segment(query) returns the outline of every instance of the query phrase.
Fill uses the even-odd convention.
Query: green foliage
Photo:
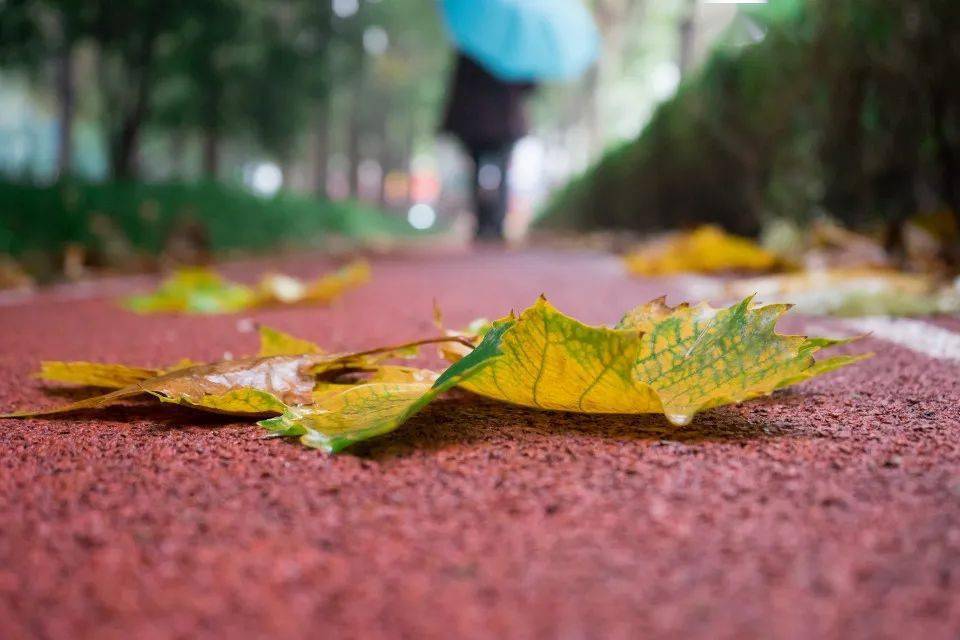
[[[106,244],[119,237],[134,250],[151,254],[160,252],[168,238],[186,224],[198,224],[204,229],[212,251],[261,251],[275,248],[279,245],[300,246],[333,235],[360,238],[411,233],[409,226],[402,220],[352,202],[331,203],[286,193],[267,199],[257,197],[237,189],[211,183],[146,185],[133,183],[92,184],[73,183],[44,187],[0,183],[0,202],[4,203],[4,214],[0,219],[0,252],[20,256],[30,253],[59,254],[66,245],[73,243],[85,246],[93,255],[108,250]]]
[[[715,221],[741,233],[753,232],[766,214],[803,219],[822,209],[848,222],[904,218],[920,209],[946,206],[960,212],[960,87],[954,77],[960,61],[960,5],[943,0],[904,3],[893,0],[779,0],[737,19],[755,21],[766,33],[761,42],[718,48],[699,74],[685,82],[674,98],[662,104],[638,139],[611,152],[547,205],[546,226],[609,227],[648,229]]]
[[[70,119],[96,115],[113,179],[128,179],[156,173],[156,163],[140,148],[147,133],[151,141],[171,137],[174,158],[162,159],[184,173],[183,151],[202,140],[204,177],[219,177],[221,155],[235,167],[238,148],[246,157],[267,155],[286,167],[310,152],[312,159],[346,153],[354,167],[362,157],[376,157],[389,169],[405,166],[419,141],[433,136],[435,110],[440,100],[448,49],[433,0],[402,2],[361,2],[352,16],[334,16],[329,0],[131,0],[119,3],[102,0],[8,0],[0,3],[0,69],[26,75],[43,94],[51,88]],[[387,56],[364,48],[364,37],[372,28],[388,36]],[[324,183],[320,168],[314,182]]]

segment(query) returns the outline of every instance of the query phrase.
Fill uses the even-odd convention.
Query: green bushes
[[[752,16],[766,31],[759,43],[718,48],[699,74],[687,81],[673,98],[660,107],[638,139],[612,151],[547,205],[542,225],[555,227],[655,229],[715,220],[740,233],[754,232],[763,218],[770,215],[804,219],[822,210],[850,223],[901,219],[919,210],[960,209],[960,85],[954,76],[960,65],[960,4],[946,0],[920,0],[908,4],[895,0],[775,0]]]
[[[173,236],[186,229],[201,233],[205,244],[214,252],[245,251],[264,251],[285,246],[305,246],[331,236],[366,238],[413,233],[405,221],[355,203],[324,202],[285,193],[269,198],[260,198],[237,189],[212,183],[148,185],[133,182],[102,184],[67,183],[45,187],[0,183],[0,251],[35,263],[43,256],[59,256],[68,245],[81,245],[94,262],[107,263],[117,254],[145,256],[157,255]]]

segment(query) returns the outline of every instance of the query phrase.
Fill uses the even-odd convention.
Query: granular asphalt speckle
[[[332,458],[284,440],[269,440],[257,427],[173,407],[131,406],[50,419],[0,420],[0,638],[500,638],[958,638],[960,628],[960,363],[938,360],[870,338],[843,349],[876,351],[873,359],[754,402],[705,412],[679,432],[657,416],[580,416],[526,410],[458,395],[433,404],[397,432]],[[119,310],[109,298],[144,282],[118,280],[79,296],[66,288],[0,307],[0,409],[34,406],[79,396],[74,392],[49,393],[31,376],[40,359],[84,359],[160,366],[187,356],[198,361],[256,350],[250,319],[317,341],[331,349],[364,348],[432,334],[431,305],[435,297],[451,326],[524,308],[542,291],[562,310],[590,322],[612,322],[629,306],[677,289],[674,280],[629,280],[612,258],[577,252],[487,253],[470,256],[399,257],[374,259],[374,281],[330,308],[275,309],[222,317],[139,317]],[[306,276],[331,265],[302,255],[277,264],[230,264],[226,273],[250,280],[269,266]]]

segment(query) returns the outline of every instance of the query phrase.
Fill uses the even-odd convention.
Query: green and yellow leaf
[[[828,343],[799,336],[785,336],[774,333],[775,322],[789,308],[784,305],[752,306],[750,298],[728,309],[714,310],[705,305],[668,308],[660,299],[629,312],[615,329],[588,326],[560,313],[542,298],[518,317],[500,320],[484,340],[493,363],[462,382],[461,386],[480,395],[520,405],[546,409],[595,413],[640,413],[663,412],[674,425],[686,425],[699,410],[765,395],[783,386],[853,362],[852,358],[830,359],[816,367],[813,353]],[[476,351],[456,364],[475,358]]]
[[[662,298],[629,311],[615,328],[588,326],[561,313],[542,298],[523,312],[482,326],[482,338],[446,337],[348,354],[323,354],[316,345],[271,329],[261,328],[261,356],[210,364],[183,364],[167,371],[88,363],[44,363],[44,377],[54,381],[115,387],[111,393],[51,409],[13,414],[20,417],[102,407],[142,394],[207,411],[250,417],[276,416],[259,423],[276,435],[298,437],[306,445],[332,451],[392,431],[445,391],[457,386],[499,401],[542,409],[591,413],[663,413],[674,425],[685,425],[701,410],[757,397],[855,362],[867,356],[839,356],[818,361],[814,356],[819,350],[842,343],[838,340],[776,334],[775,323],[790,308],[786,304],[755,306],[750,297],[726,309],[714,309],[706,305],[669,307]],[[441,373],[386,362],[413,353],[420,345],[457,341],[467,349],[446,352],[454,363]]]
[[[200,268],[190,268],[179,270],[162,282],[156,291],[150,294],[128,297],[124,303],[127,308],[138,313],[160,313],[179,312],[201,314],[211,314],[230,313],[249,308],[255,303],[255,292],[248,287],[227,281],[214,271]]]
[[[226,280],[213,270],[201,268],[180,269],[161,283],[157,290],[150,294],[129,297],[124,302],[125,307],[138,313],[176,313],[215,314],[232,313],[258,307],[306,303],[328,304],[348,290],[366,283],[370,278],[370,265],[363,260],[352,263],[331,274],[324,275],[312,282],[305,282],[284,274],[266,274],[255,288]]]
[[[330,452],[337,452],[355,443],[393,431],[441,394],[488,365],[490,360],[479,359],[474,365],[465,366],[458,363],[432,384],[428,382],[371,382],[354,386],[322,398],[312,405],[304,407],[291,407],[279,417],[257,423],[279,436],[298,437],[304,445]]]

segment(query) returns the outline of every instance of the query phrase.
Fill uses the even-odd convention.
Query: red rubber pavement
[[[658,637],[717,638],[958,638],[960,618],[960,363],[926,357],[872,338],[847,349],[878,352],[866,362],[758,401],[705,412],[688,429],[672,430],[660,417],[577,416],[540,412],[458,397],[435,403],[396,433],[332,458],[281,440],[265,440],[259,429],[176,408],[127,407],[48,420],[0,420],[0,638],[314,638],[615,638]],[[138,317],[116,309],[109,297],[143,285],[147,279],[110,280],[91,287],[63,287],[25,299],[0,299],[0,409],[54,402],[32,375],[40,358],[116,361],[153,365],[251,352],[257,347],[247,317],[339,349],[368,347],[432,334],[431,303],[436,297],[452,325],[525,307],[542,291],[561,309],[589,322],[613,322],[626,307],[666,292],[677,302],[677,281],[630,281],[613,259],[583,252],[377,258],[372,283],[330,308],[279,309],[221,317]],[[268,265],[306,276],[330,265],[303,255],[279,265],[254,262],[229,266],[227,273],[252,278]]]

